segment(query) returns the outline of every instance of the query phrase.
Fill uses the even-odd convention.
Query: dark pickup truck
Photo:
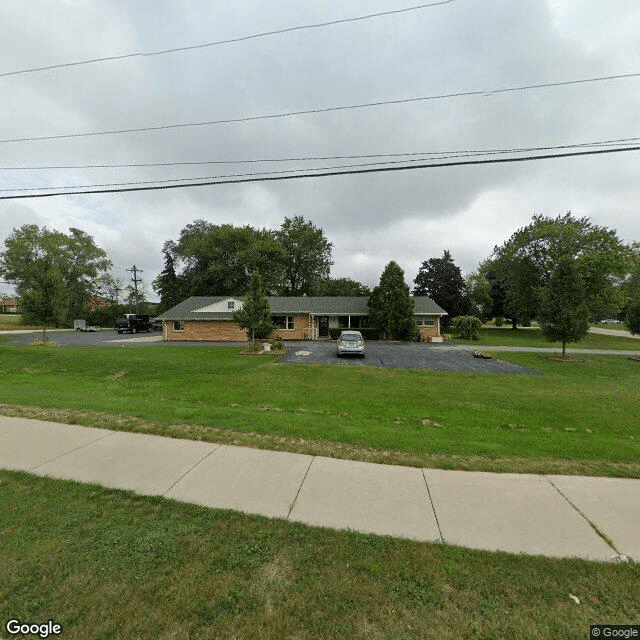
[[[132,333],[147,332],[152,332],[153,326],[149,315],[143,314],[125,314],[116,321],[114,329],[120,334],[124,332]]]

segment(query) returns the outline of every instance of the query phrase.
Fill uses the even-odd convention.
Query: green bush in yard
[[[480,319],[474,316],[459,316],[452,322],[452,330],[455,337],[470,340],[479,340],[480,330],[482,323]]]
[[[270,342],[271,350],[276,351],[281,351],[285,349],[282,339],[278,338],[274,338],[270,340]]]

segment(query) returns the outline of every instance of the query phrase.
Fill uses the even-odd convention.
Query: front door
[[[318,320],[319,322],[319,331],[318,333],[319,337],[329,337],[329,320],[328,316],[319,316]]]

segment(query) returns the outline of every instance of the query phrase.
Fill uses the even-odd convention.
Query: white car
[[[340,357],[345,354],[356,355],[362,358],[365,358],[365,343],[362,334],[358,331],[351,330],[341,331],[337,344],[337,357]]]

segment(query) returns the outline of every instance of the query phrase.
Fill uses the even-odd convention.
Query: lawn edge
[[[539,458],[474,456],[451,454],[433,454],[375,448],[328,441],[312,440],[298,437],[244,432],[198,424],[164,424],[145,420],[135,417],[73,409],[50,408],[28,405],[0,403],[0,415],[7,417],[18,417],[120,431],[223,444],[380,464],[449,470],[546,475],[573,475],[640,479],[640,463]]]

